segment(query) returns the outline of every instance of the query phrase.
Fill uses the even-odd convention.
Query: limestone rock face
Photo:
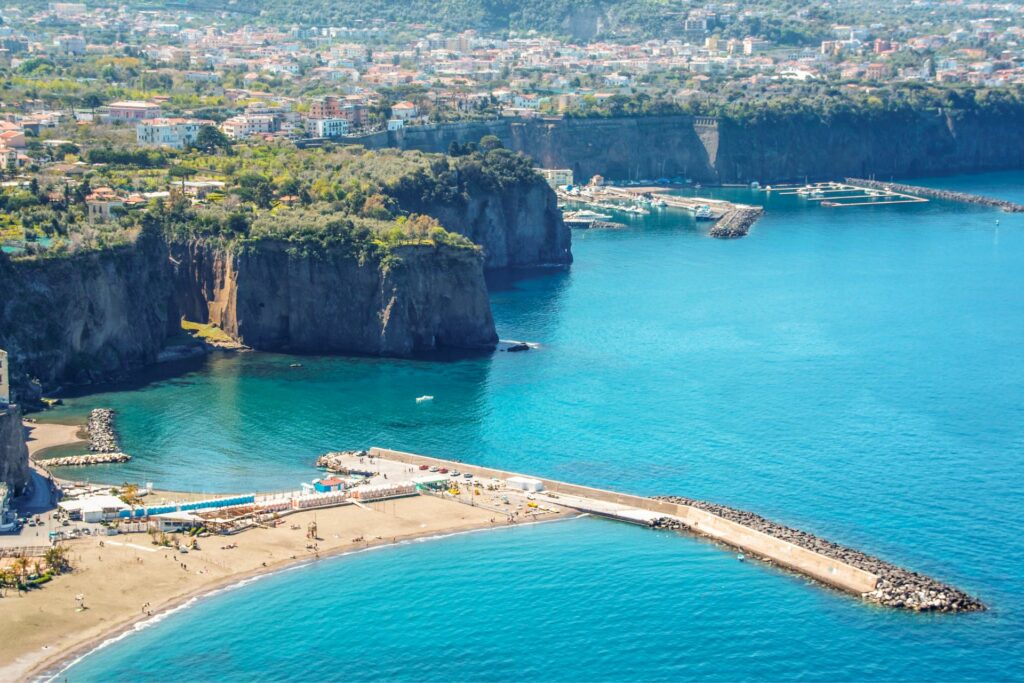
[[[0,411],[0,482],[4,482],[15,492],[19,493],[29,482],[28,452],[25,440],[20,408],[16,405]]]
[[[882,178],[1020,168],[1024,163],[1024,121],[994,113],[921,111],[863,117],[854,115],[828,122],[800,117],[778,117],[751,125],[689,116],[509,120],[424,126],[366,136],[358,141],[372,148],[393,147],[443,153],[452,142],[475,142],[485,135],[497,135],[507,147],[531,156],[540,167],[573,169],[577,183],[586,183],[594,174],[617,180],[683,177],[702,183],[771,182],[835,179],[849,176]]]
[[[483,275],[482,258],[478,252],[444,246],[407,246],[398,248],[390,260],[362,263],[348,254],[329,251],[310,255],[283,243],[269,241],[232,250],[198,241],[171,246],[176,265],[178,301],[182,313],[191,319],[214,323],[243,344],[258,350],[405,356],[441,349],[493,349],[497,339]]]
[[[517,191],[505,193],[470,188],[468,200],[461,204],[424,206],[422,212],[434,217],[449,230],[462,234],[484,249],[486,269],[549,266],[565,266],[572,262],[570,229],[563,222],[555,194],[543,180],[538,178]]]
[[[0,289],[5,293],[0,299],[0,346],[11,354],[12,383],[15,387],[26,386],[30,378],[39,378],[45,386],[58,381],[89,382],[128,369],[153,362],[166,339],[169,323],[168,308],[171,292],[171,279],[167,264],[167,244],[158,235],[143,235],[132,245],[50,259],[12,261],[0,255]]]

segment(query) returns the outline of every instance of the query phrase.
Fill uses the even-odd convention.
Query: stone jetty
[[[747,235],[751,226],[765,213],[763,207],[742,206],[731,209],[724,214],[709,231],[709,235],[716,238],[726,239],[743,237]]]
[[[131,460],[131,456],[121,452],[112,452],[110,453],[97,453],[53,458],[37,461],[40,466],[47,467],[56,467],[81,466],[101,464],[120,463]]]
[[[849,184],[874,189],[894,191],[905,194],[924,196],[936,199],[984,205],[1000,209],[1005,212],[1017,213],[1024,212],[1024,205],[1000,199],[967,193],[895,183],[888,183],[879,181],[853,178],[846,178],[845,181]]]
[[[809,533],[773,522],[754,513],[704,501],[675,496],[657,496],[656,500],[694,507],[776,538],[780,539],[863,570],[877,576],[878,580],[875,590],[863,595],[864,599],[885,606],[920,611],[949,612],[980,611],[987,609],[982,602],[957,589],[926,576],[897,566],[873,556],[817,537]],[[660,528],[690,530],[678,520],[666,517],[655,520],[651,525]]]
[[[344,474],[364,474],[364,471],[357,471],[353,470],[343,463],[346,458],[371,458],[370,454],[365,450],[350,450],[344,451],[328,452],[318,457],[315,464],[319,468],[324,468],[332,472]]]
[[[89,450],[95,453],[108,454],[121,452],[113,426],[113,410],[100,408],[91,411],[87,422],[87,428],[90,443]]]

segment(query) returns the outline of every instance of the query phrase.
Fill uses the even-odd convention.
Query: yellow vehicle
[[[537,508],[538,506],[539,505],[535,502],[531,502],[533,501],[527,503],[527,507],[533,508]]]

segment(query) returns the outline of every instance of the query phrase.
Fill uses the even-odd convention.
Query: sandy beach
[[[149,534],[140,533],[103,537],[85,537],[64,542],[70,553],[72,572],[59,576],[40,589],[21,594],[9,589],[0,601],[0,680],[22,680],[50,670],[141,620],[216,589],[262,573],[363,548],[422,537],[507,525],[504,515],[448,499],[426,496],[412,497],[300,512],[285,516],[278,527],[255,528],[232,536],[210,536],[199,539],[200,548],[186,553],[153,544]],[[55,446],[83,442],[80,425],[26,422],[30,455]],[[154,490],[151,501],[191,501],[208,495]],[[317,539],[306,538],[308,523],[317,522]],[[77,611],[77,595],[84,595],[85,610]],[[540,519],[554,519],[561,514],[544,514]]]
[[[27,433],[27,444],[30,456],[34,458],[39,452],[52,447],[81,443],[85,453],[87,443],[84,437],[84,425],[70,425],[54,423],[27,422],[23,423]]]
[[[0,680],[18,680],[54,667],[58,662],[84,652],[102,640],[145,618],[144,605],[153,613],[165,611],[191,598],[250,576],[293,564],[361,548],[424,536],[506,525],[505,519],[485,509],[435,497],[419,496],[357,506],[353,505],[291,514],[276,528],[253,529],[233,536],[212,536],[200,539],[200,550],[185,554],[151,544],[148,534],[127,534],[99,539],[92,537],[68,541],[74,572],[59,577],[42,589],[19,595],[11,590],[0,602]],[[306,539],[306,526],[315,518],[318,528],[318,541]],[[75,595],[84,594],[85,611],[76,611]],[[318,545],[315,551],[306,547],[311,543]],[[238,548],[225,548],[235,542]]]

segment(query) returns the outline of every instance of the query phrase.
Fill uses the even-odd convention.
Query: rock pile
[[[658,500],[694,507],[828,557],[835,559],[880,577],[875,590],[862,596],[867,600],[886,606],[921,611],[953,612],[986,610],[985,605],[977,599],[957,589],[926,576],[897,566],[873,556],[817,537],[810,533],[775,523],[754,513],[704,501],[675,496],[658,496]],[[676,529],[687,528],[677,520],[663,518],[654,521],[651,526]]]
[[[106,454],[120,452],[113,426],[113,411],[109,409],[94,409],[90,413],[87,423],[87,429],[90,441],[89,450],[93,452]]]
[[[38,461],[39,464],[45,467],[56,467],[79,466],[127,462],[131,460],[131,456],[121,452],[111,452],[52,458]]]
[[[760,207],[738,207],[724,214],[709,231],[710,236],[723,239],[743,237],[748,234],[750,228],[764,213],[764,209]]]
[[[1006,212],[1024,212],[1024,205],[1000,199],[960,192],[894,183],[887,183],[878,181],[852,178],[847,178],[846,182],[850,184],[873,189],[889,190],[901,193],[929,197],[943,200],[977,204],[998,208]]]
[[[354,470],[343,464],[343,458],[364,458],[369,457],[368,451],[364,450],[348,450],[350,451],[328,452],[318,457],[316,461],[316,467],[321,468],[325,468],[332,472],[347,474],[360,474],[363,472]]]

